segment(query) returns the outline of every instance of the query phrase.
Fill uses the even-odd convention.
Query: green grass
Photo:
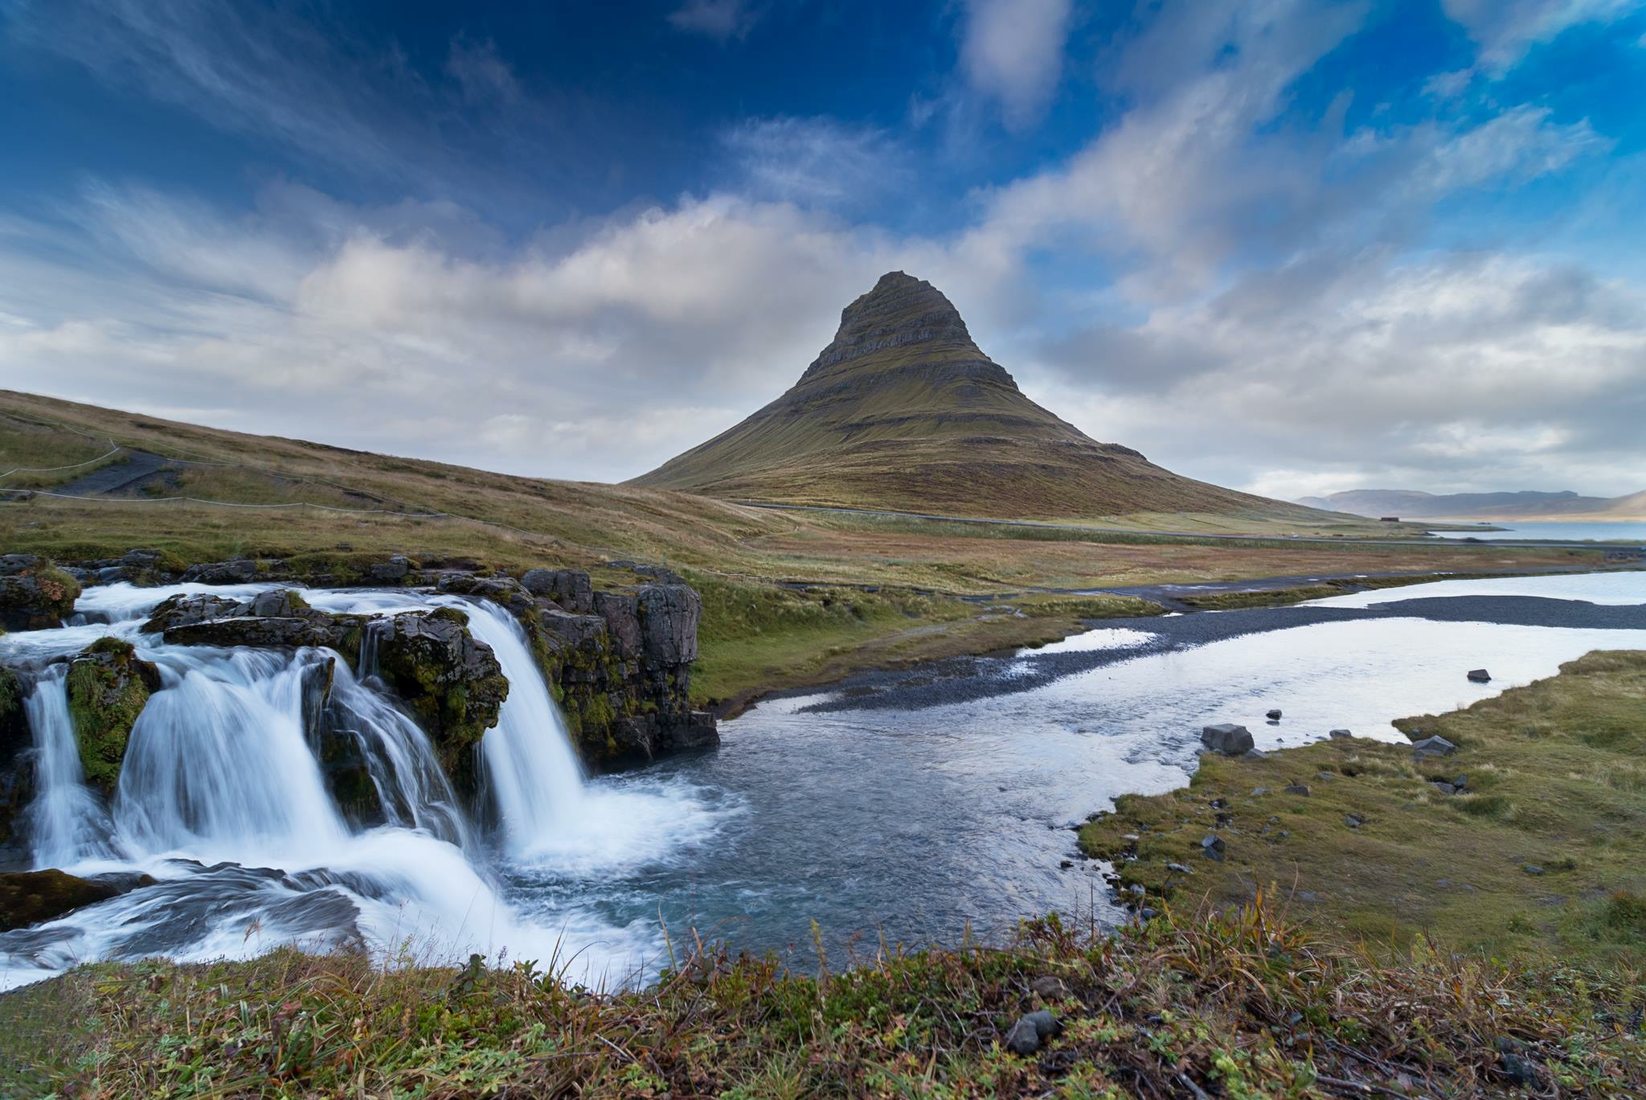
[[[695,949],[650,987],[613,994],[592,994],[531,963],[475,960],[467,970],[407,966],[385,969],[354,955],[315,957],[284,949],[250,962],[182,966],[165,962],[94,965],[0,999],[0,1087],[10,1095],[143,1096],[674,1097],[1102,1097],[1202,1095],[1236,1098],[1502,1094],[1511,1087],[1505,1051],[1526,1061],[1544,1094],[1625,1098],[1646,1091],[1646,1052],[1629,1018],[1640,989],[1561,966],[1509,967],[1425,951],[1392,964],[1322,941],[1266,903],[1227,916],[1167,916],[1110,938],[1053,918],[1026,923],[1010,947],[887,954],[848,971],[820,976],[786,973],[772,961]],[[1036,1057],[1011,1054],[1001,1040],[1019,1014],[1045,1007],[1064,1027]]]
[[[1646,868],[1640,863],[1646,833],[1646,652],[1599,652],[1563,666],[1561,674],[1446,715],[1405,720],[1403,728],[1442,735],[1460,747],[1453,756],[1414,762],[1410,749],[1363,739],[1328,741],[1272,753],[1262,761],[1205,756],[1188,787],[1158,796],[1129,796],[1081,830],[1080,844],[1091,855],[1113,858],[1124,886],[1141,885],[1149,895],[1237,904],[1263,888],[1294,898],[1299,912],[1329,928],[1402,949],[1427,934],[1452,947],[1508,956],[1540,951],[1598,966],[1646,969]],[[1212,832],[1225,839],[1225,861],[1204,859],[1199,842]],[[1442,794],[1431,782],[1461,776],[1467,780],[1463,793]],[[1291,784],[1307,785],[1308,795],[1285,793]],[[1365,820],[1357,829],[1346,824],[1351,813]],[[1168,869],[1169,862],[1190,867],[1188,875]]]
[[[1152,616],[1164,614],[1166,609],[1158,603],[1140,597],[1120,595],[1071,596],[1041,595],[1021,597],[1010,600],[1008,604],[1030,617],[1072,617],[1083,621]]]
[[[1285,605],[1343,594],[1346,588],[1327,584],[1317,584],[1275,589],[1210,593],[1178,597],[1180,602],[1200,610],[1227,610]]]
[[[978,603],[936,594],[849,586],[780,587],[728,581],[689,571],[685,577],[703,596],[704,610],[699,636],[701,655],[693,670],[692,696],[700,705],[722,705],[730,711],[763,692],[827,683],[852,671],[1049,642],[1079,630],[1086,620],[1159,614],[1165,609],[1150,601],[1124,596],[1068,597],[1041,595]]]

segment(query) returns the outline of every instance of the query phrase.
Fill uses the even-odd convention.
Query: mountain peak
[[[859,360],[876,353],[916,344],[931,345],[931,351],[961,352],[986,363],[988,358],[976,347],[957,309],[944,294],[928,282],[896,270],[882,275],[873,288],[845,307],[835,338],[809,367],[802,379],[812,378],[834,366]]]
[[[836,335],[789,390],[739,424],[634,481],[732,499],[966,515],[1072,517],[1167,511],[1244,512],[1284,506],[1175,476],[1128,447],[1095,441],[1024,395],[1008,372],[979,350],[954,304],[930,282],[893,270],[844,308]]]

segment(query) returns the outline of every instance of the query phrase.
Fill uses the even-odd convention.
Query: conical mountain
[[[1010,374],[978,349],[953,303],[930,284],[899,271],[889,273],[843,311],[837,334],[789,391],[732,428],[632,482],[739,500],[995,517],[1083,518],[1145,512],[1200,512],[1303,516],[1319,513],[1179,477],[1124,446],[1097,442],[1023,395]]]

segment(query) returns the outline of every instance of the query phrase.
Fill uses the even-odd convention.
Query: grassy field
[[[865,591],[856,586],[823,587],[808,591],[732,584],[711,575],[688,572],[687,578],[705,598],[700,640],[702,654],[694,667],[693,694],[703,699],[720,700],[731,714],[762,691],[826,684],[865,667],[885,667],[1049,642],[1079,630],[1086,621],[1164,613],[1162,605],[1134,597],[1035,596],[994,601],[983,605],[949,596],[893,590]]]
[[[1249,760],[1207,755],[1187,787],[1159,796],[1122,796],[1114,810],[1083,827],[1079,842],[1088,854],[1114,859],[1123,883],[1187,906],[1248,902],[1260,888],[1290,901],[1295,913],[1322,929],[1402,951],[1424,935],[1450,947],[1508,957],[1537,953],[1640,975],[1646,965],[1646,785],[1646,652],[1600,652],[1563,666],[1561,674],[1437,718],[1429,715],[1397,723],[1410,733],[1439,734],[1459,747],[1453,755],[1416,762],[1411,748],[1361,739],[1326,741]],[[1221,863],[1204,857],[1201,841],[1214,834],[1225,842]],[[1434,786],[1461,778],[1465,784],[1456,794]]]
[[[1067,634],[1094,610],[1069,591],[1147,584],[1242,580],[1284,575],[1494,573],[1603,566],[1602,551],[1391,542],[1389,525],[1296,523],[1262,515],[1141,515],[1076,525],[996,525],[756,508],[662,490],[508,476],[426,461],[361,453],[304,441],[245,435],[0,390],[0,470],[95,461],[81,470],[0,475],[0,490],[60,486],[96,467],[111,446],[163,456],[171,465],[158,490],[94,499],[18,494],[0,502],[0,551],[31,551],[70,561],[114,557],[133,547],[160,548],[187,562],[230,558],[406,554],[423,560],[470,560],[513,571],[540,565],[581,566],[614,583],[634,576],[611,563],[636,560],[668,565],[690,576],[706,595],[706,620],[698,700],[737,701],[759,691],[818,682],[859,668],[1044,641]],[[845,585],[858,588],[858,597],[840,602]]]

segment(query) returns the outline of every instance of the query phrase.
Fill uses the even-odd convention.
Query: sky
[[[1612,496],[1646,489],[1646,9],[1638,0],[1153,0],[1081,4],[1066,0],[616,0],[595,4],[166,0],[0,0],[0,386],[208,424],[540,476],[609,481],[633,477],[735,423],[789,387],[832,336],[842,308],[890,269],[929,279],[956,303],[980,346],[1034,398],[1099,440],[1126,443],[1179,473],[1284,498],[1356,488],[1575,490]]]

